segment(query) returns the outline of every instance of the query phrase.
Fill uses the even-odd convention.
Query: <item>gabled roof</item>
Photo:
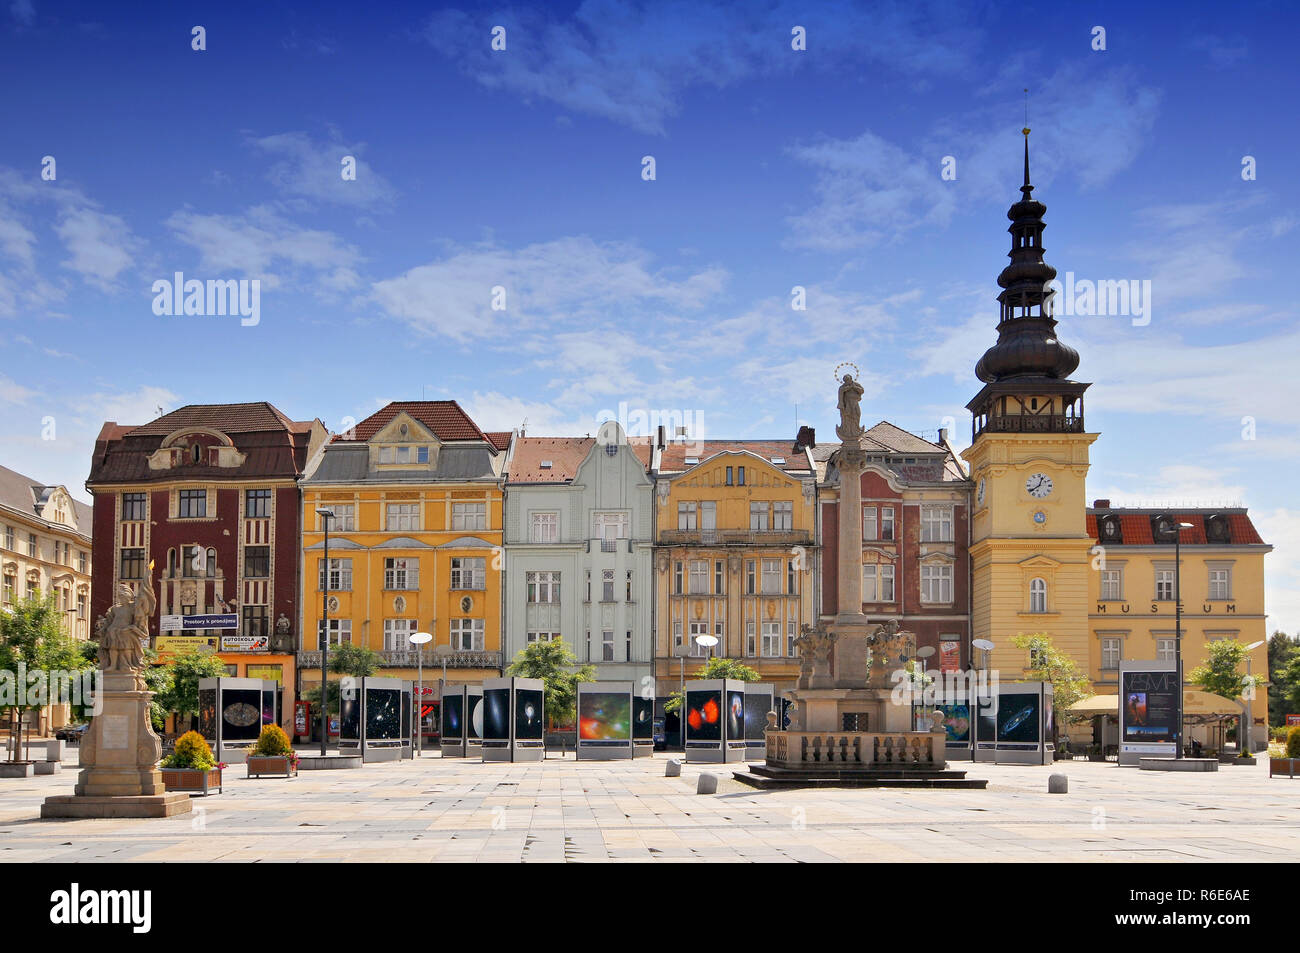
[[[504,451],[509,449],[510,444],[512,437],[512,431],[485,431],[484,434],[497,450]]]
[[[334,442],[361,442],[368,441],[400,413],[405,413],[426,426],[436,435],[439,441],[478,440],[488,442],[496,450],[505,449],[488,438],[454,399],[439,401],[394,401],[360,422],[351,431],[351,437],[340,434],[334,438]]]
[[[578,469],[596,444],[595,437],[519,437],[514,441],[513,454],[507,479],[511,483],[570,483],[575,477]],[[651,438],[631,437],[626,442],[643,467],[649,467],[651,456]]]
[[[795,452],[791,440],[704,440],[700,441],[671,442],[662,450],[659,467],[660,473],[672,473],[681,472],[720,454],[729,452],[750,453],[793,475],[810,474],[809,462],[804,451]],[[773,458],[780,459],[782,463],[772,463]]]
[[[42,509],[50,493],[59,486],[42,484],[34,479],[0,465],[0,507],[11,510],[64,531],[72,531],[89,538],[92,532],[92,508],[68,495],[74,510],[72,515],[77,525],[75,530],[71,530],[64,524],[55,523],[42,513]]]

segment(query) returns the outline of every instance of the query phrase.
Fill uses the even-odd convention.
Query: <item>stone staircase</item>
[[[797,768],[786,768],[752,763],[745,771],[732,772],[735,779],[749,786],[763,790],[825,787],[982,790],[987,787],[987,779],[967,779],[965,771],[938,768],[930,765],[901,765],[886,767],[857,768],[841,767],[830,764]]]

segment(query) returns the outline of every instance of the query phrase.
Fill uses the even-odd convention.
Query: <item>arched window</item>
[[[175,548],[169,548],[168,553],[167,560],[169,576],[174,577],[177,575],[177,570],[178,566],[177,559],[177,552]]]
[[[1043,613],[1047,612],[1047,585],[1044,579],[1040,578],[1034,578],[1030,584],[1030,611],[1034,613]]]
[[[209,577],[215,577],[216,573],[216,550],[213,548],[208,548],[206,554],[206,575]]]

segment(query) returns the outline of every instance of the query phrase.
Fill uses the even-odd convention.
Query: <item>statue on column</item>
[[[150,573],[148,578],[141,582],[134,593],[126,583],[119,584],[114,603],[98,621],[96,628],[99,667],[107,674],[133,675],[141,688],[143,683],[140,673],[144,665],[144,646],[148,639],[148,623],[157,604]]]
[[[845,373],[838,391],[837,407],[840,415],[840,423],[836,428],[837,436],[844,442],[854,441],[864,433],[860,420],[860,402],[864,394],[864,387],[854,379],[851,374]]]

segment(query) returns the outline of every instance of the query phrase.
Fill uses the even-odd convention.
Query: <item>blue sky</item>
[[[593,433],[601,411],[657,409],[691,416],[705,436],[792,437],[797,420],[831,436],[837,362],[856,361],[867,389],[863,414],[931,435],[947,423],[966,442],[976,359],[995,339],[997,276],[1009,247],[1004,210],[1018,195],[1026,86],[1036,196],[1047,204],[1046,260],[1082,279],[1152,281],[1151,323],[1114,315],[1064,317],[1058,333],[1081,352],[1094,448],[1088,495],[1120,501],[1242,501],[1276,551],[1268,558],[1271,625],[1300,630],[1300,514],[1288,479],[1300,462],[1300,329],[1286,281],[1295,267],[1297,207],[1294,43],[1299,14],[1288,3],[1151,5],[889,4],[603,2],[528,6],[341,4],[299,11],[272,4],[130,5],[0,0],[0,463],[82,494],[94,437],[104,419],[137,424],[184,403],[268,399],[295,418],[360,419],[390,399],[457,398],[485,428],[556,434]],[[228,316],[155,316],[151,284],[180,270],[189,278],[259,278],[262,320],[251,328]],[[807,288],[807,311],[791,310],[793,286]],[[791,50],[793,26],[807,28],[807,50]],[[356,180],[341,179],[342,156],[356,156]],[[490,49],[495,25],[506,27],[506,50]],[[42,157],[55,157],[57,179],[41,179]],[[191,49],[193,26],[205,27],[206,50]],[[506,288],[506,310],[491,309],[494,286]],[[655,157],[656,179],[642,180],[642,157]],[[1243,156],[1255,157],[1256,179],[1242,179]],[[940,177],[945,155],[956,159],[956,179]],[[1105,27],[1106,50],[1093,50],[1095,26]]]

